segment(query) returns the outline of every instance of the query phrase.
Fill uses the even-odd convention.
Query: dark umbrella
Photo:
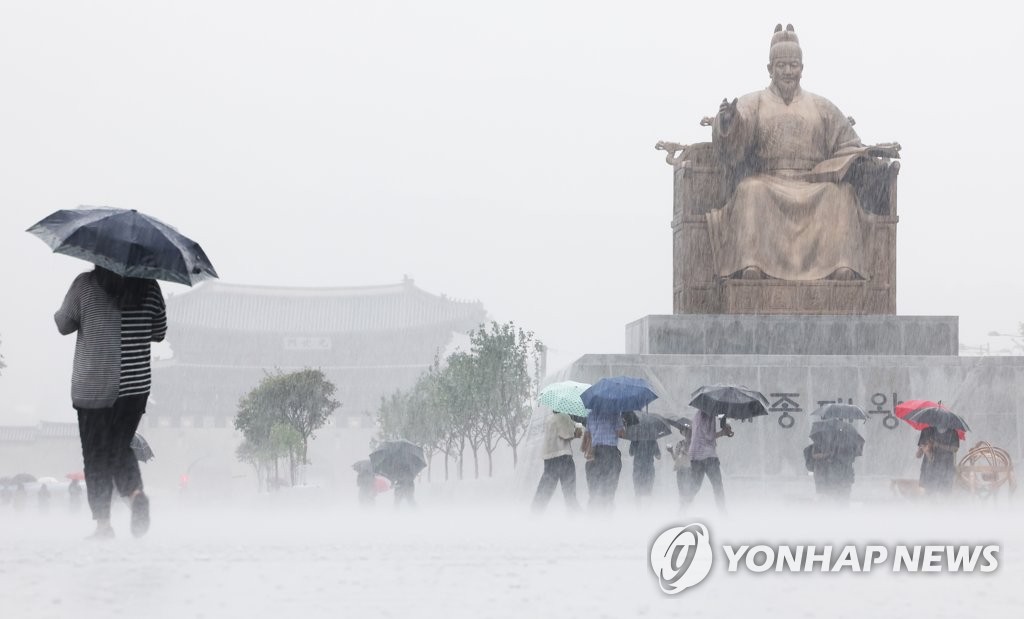
[[[181,234],[174,228],[150,216],[131,210],[102,207],[87,207],[73,210],[58,210],[26,230],[39,237],[54,251],[85,260],[126,277],[151,278],[191,285],[218,275],[199,244]]]
[[[354,462],[351,468],[358,473],[373,473],[373,466],[370,460],[365,459]]]
[[[667,418],[657,414],[642,411],[638,412],[630,411],[623,414],[625,438],[630,441],[647,440],[655,440],[671,434],[672,427]]]
[[[414,477],[427,465],[422,447],[406,440],[397,440],[395,441],[387,441],[379,445],[377,449],[370,453],[369,458],[376,472],[394,481],[406,477]]]
[[[733,419],[746,420],[754,417],[768,414],[767,408],[769,404],[764,395],[757,391],[743,386],[729,385],[707,385],[699,388],[692,393],[694,397],[690,402],[691,406],[714,416],[722,416]]]
[[[669,417],[665,416],[664,418],[669,425],[680,431],[680,433],[685,433],[692,430],[692,423],[690,419],[685,417]]]
[[[865,440],[850,423],[840,419],[830,419],[822,421],[816,421],[812,423],[810,437],[815,444],[830,444],[833,448],[862,457]]]
[[[827,403],[814,410],[810,415],[819,417],[823,420],[834,419],[841,419],[849,421],[861,420],[865,421],[869,418],[862,408],[851,404],[845,404],[833,402]]]
[[[140,434],[136,433],[131,441],[130,446],[137,460],[142,462],[146,462],[156,456],[144,437]]]
[[[37,477],[31,474],[25,473],[20,473],[13,476],[10,480],[10,485],[16,485],[20,484],[33,483],[37,481]]]
[[[955,429],[958,433],[971,431],[966,421],[960,416],[948,409],[936,406],[919,409],[906,417],[906,421],[933,427],[939,430]]]
[[[652,386],[645,379],[625,376],[603,378],[584,391],[580,396],[585,406],[594,414],[619,413],[644,409],[648,404],[658,398]]]

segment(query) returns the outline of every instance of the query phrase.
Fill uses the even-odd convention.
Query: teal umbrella
[[[580,395],[592,385],[573,381],[566,381],[551,384],[542,389],[538,397],[538,402],[542,405],[549,407],[555,411],[578,417],[587,417],[589,410],[583,405]]]

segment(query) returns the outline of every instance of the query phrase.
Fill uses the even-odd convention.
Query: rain
[[[0,131],[0,266],[5,284],[0,310],[0,593],[5,617],[107,617],[128,612],[156,617],[379,616],[663,616],[685,612],[847,616],[1006,614],[1020,603],[1022,533],[1007,466],[1023,457],[1024,281],[1013,275],[1024,222],[1013,197],[1022,128],[1005,120],[1024,53],[1015,14],[996,1],[927,11],[872,0],[839,9],[807,1],[735,4],[526,2],[505,6],[470,1],[133,3],[54,1],[0,7]],[[674,171],[655,143],[710,143],[719,106],[768,86],[768,44],[775,24],[794,24],[803,56],[802,87],[835,103],[865,145],[900,144],[892,317],[682,311],[674,289],[684,253],[674,245]],[[56,253],[27,229],[53,213],[82,206],[139,210],[198,242],[215,271],[159,282],[167,310],[167,338],[152,344],[152,391],[136,432],[123,436],[145,484],[148,531],[138,526],[140,505],[113,488],[110,540],[94,541],[78,417],[71,401],[76,335],[60,336],[53,320],[75,278],[93,267],[79,256]],[[890,561],[865,573],[730,573],[724,547],[844,546],[1000,546],[994,573],[894,574]],[[710,575],[671,593],[650,556],[670,528],[713,549]],[[588,387],[615,376],[642,382],[651,393],[610,414],[585,405]],[[750,389],[756,411],[699,419],[695,395],[720,384]],[[602,434],[618,444],[622,463],[609,498],[584,453],[602,449]],[[692,468],[693,443],[716,433],[725,503],[716,502],[714,470]],[[549,451],[549,429],[563,426],[558,451]],[[943,426],[940,439],[919,440],[930,425]],[[939,486],[959,474],[948,497]],[[821,245],[846,242],[824,232]]]

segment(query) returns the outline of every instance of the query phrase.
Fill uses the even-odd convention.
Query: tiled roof
[[[446,326],[455,331],[468,330],[485,321],[486,313],[481,302],[459,301],[431,294],[417,288],[410,279],[396,285],[337,288],[293,288],[239,285],[213,281],[206,282],[188,292],[170,297],[168,301],[168,319],[173,328],[190,326],[239,331],[305,333],[334,333],[400,330],[431,325]]]
[[[36,438],[38,431],[37,426],[0,426],[0,442],[33,442]]]
[[[0,426],[0,442],[32,442],[42,439],[66,439],[79,437],[78,423],[70,422],[52,422],[44,421],[35,426]]]
[[[38,438],[79,438],[79,428],[77,422],[52,422],[44,421],[39,423]]]

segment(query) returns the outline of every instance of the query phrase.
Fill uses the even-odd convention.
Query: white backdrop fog
[[[536,332],[550,347],[549,368],[559,368],[585,352],[622,352],[624,324],[648,313],[671,313],[671,170],[652,146],[659,138],[687,143],[710,139],[698,119],[715,112],[719,101],[766,86],[768,42],[776,22],[794,23],[805,53],[804,88],[829,98],[856,121],[864,142],[901,141],[898,311],[902,314],[960,315],[962,342],[982,343],[988,331],[1012,332],[1023,317],[1024,280],[1014,275],[1024,220],[1015,183],[1024,128],[1014,120],[1024,39],[1020,22],[1002,3],[980,2],[919,10],[888,1],[826,6],[818,2],[492,3],[439,1],[429,2],[2,2],[0,10],[0,267],[4,284],[0,309],[0,352],[9,366],[0,377],[0,424],[72,419],[67,393],[73,338],[58,337],[51,318],[73,276],[87,265],[50,252],[24,229],[53,210],[85,204],[138,208],[171,223],[201,242],[226,282],[306,286],[339,286],[394,283],[407,273],[426,291],[480,300],[497,320],[514,320]]]

